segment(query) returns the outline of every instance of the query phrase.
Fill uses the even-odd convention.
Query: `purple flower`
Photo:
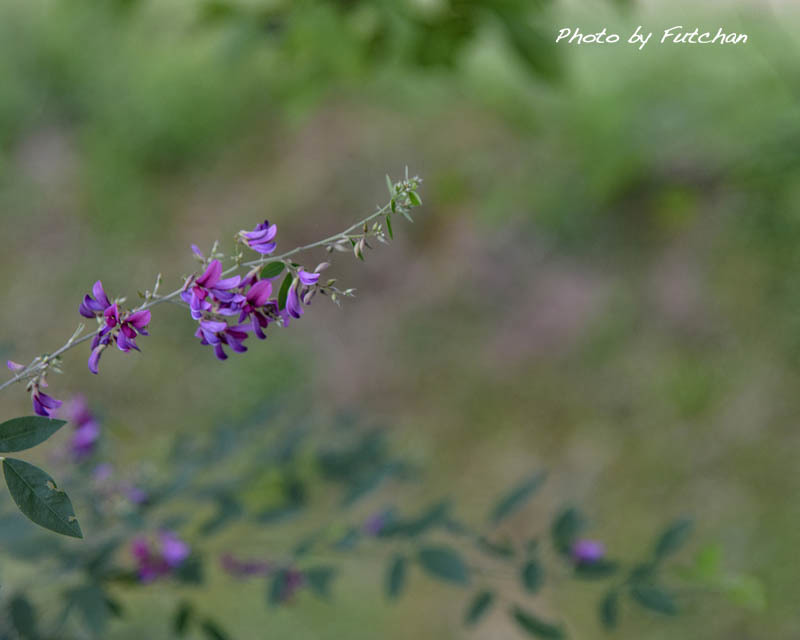
[[[313,285],[317,283],[321,275],[320,273],[314,273],[308,272],[301,268],[298,271],[298,275],[300,282],[304,285],[309,286]]]
[[[243,230],[239,232],[239,235],[251,249],[263,255],[271,254],[275,249],[277,245],[274,239],[277,233],[277,226],[266,221],[257,225],[252,232],[247,232]]]
[[[25,365],[20,364],[10,360],[8,360],[6,364],[8,369],[15,373],[19,373],[21,371],[25,369]]]
[[[388,523],[390,519],[391,515],[389,512],[384,510],[376,513],[367,518],[363,524],[362,529],[365,534],[369,536],[378,536]]]
[[[102,316],[105,325],[94,337],[91,347],[92,351],[88,360],[88,367],[91,372],[97,374],[100,358],[106,347],[114,342],[121,351],[140,350],[135,340],[138,334],[149,335],[146,327],[151,319],[151,312],[147,310],[139,310],[134,312],[120,311],[117,303],[111,304],[103,288],[101,281],[97,281],[93,286],[94,298],[87,294],[79,309],[81,315],[91,318]]]
[[[148,493],[144,490],[138,487],[132,485],[124,488],[125,495],[130,502],[134,504],[139,505],[146,503],[149,497]]]
[[[599,541],[587,539],[581,539],[574,543],[571,550],[573,560],[578,564],[593,564],[601,560],[605,555],[605,547],[603,543]]]
[[[293,568],[287,568],[282,573],[283,584],[281,586],[279,600],[281,602],[288,602],[293,596],[305,583],[305,578],[302,572]]]
[[[244,325],[230,326],[222,321],[202,320],[194,336],[201,338],[201,344],[214,346],[215,354],[219,360],[224,360],[228,357],[223,348],[223,344],[228,345],[233,351],[241,353],[247,351],[247,347],[242,343],[247,337],[248,326]]]
[[[297,288],[298,281],[296,280],[292,282],[292,283],[288,291],[286,301],[286,310],[291,317],[300,318],[303,313],[302,305],[298,295]]]
[[[31,394],[32,404],[34,412],[39,416],[51,418],[55,416],[58,408],[62,406],[62,401],[53,398],[40,390],[40,382],[32,385]]]
[[[92,477],[95,483],[102,485],[106,484],[111,478],[113,474],[113,466],[109,463],[101,463],[96,466],[92,472]]]
[[[166,531],[160,534],[161,553],[164,560],[169,567],[174,569],[181,565],[186,558],[190,555],[191,550],[188,544],[183,541],[172,532]]]
[[[137,572],[141,582],[149,582],[168,575],[180,566],[191,553],[190,546],[171,532],[165,531],[160,534],[158,548],[153,548],[147,538],[137,537],[131,543],[131,552],[137,564]]]
[[[75,426],[70,443],[71,452],[76,461],[80,461],[88,457],[93,453],[101,434],[100,425],[91,413],[84,397],[78,396],[69,404],[69,419]]]
[[[79,308],[80,314],[88,318],[94,318],[97,314],[105,311],[111,304],[105,292],[101,281],[98,280],[93,286],[92,291],[94,298],[87,294],[84,299]]]

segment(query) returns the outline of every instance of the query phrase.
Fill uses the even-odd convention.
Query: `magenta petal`
[[[272,292],[272,283],[268,280],[261,280],[253,285],[248,292],[246,298],[251,305],[255,307],[261,307],[267,302]]]
[[[62,401],[56,399],[44,393],[37,393],[38,398],[42,405],[43,405],[49,409],[56,409],[63,405]]]
[[[217,281],[213,288],[218,289],[227,290],[232,289],[238,287],[241,281],[241,276],[237,275],[230,278],[224,279]]]
[[[103,350],[103,346],[93,349],[88,360],[88,367],[90,371],[94,374],[98,374],[98,368],[100,357]]]
[[[196,283],[201,286],[210,288],[216,285],[221,276],[222,270],[222,266],[220,261],[215,259],[208,266],[206,270],[201,277],[196,280]]]
[[[105,292],[101,281],[99,280],[93,284],[92,291],[95,298],[102,306],[104,308],[108,307],[111,304]]]
[[[9,370],[13,371],[14,372],[19,372],[25,369],[25,366],[23,365],[10,360],[8,360],[6,364]]]
[[[319,273],[312,273],[308,272],[301,268],[298,272],[298,276],[302,284],[309,286],[317,283],[320,278],[321,274]]]
[[[146,326],[150,323],[151,317],[151,310],[140,310],[129,315],[126,321],[138,329],[140,329]]]

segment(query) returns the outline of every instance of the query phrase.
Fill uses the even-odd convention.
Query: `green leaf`
[[[606,560],[601,559],[591,563],[585,563],[579,564],[575,567],[574,572],[575,577],[583,579],[603,579],[615,574],[619,567],[618,563],[614,561]]]
[[[541,587],[544,581],[544,572],[540,563],[535,560],[529,560],[522,568],[520,576],[523,585],[529,593],[536,593]]]
[[[404,555],[397,554],[389,564],[386,576],[386,593],[388,598],[395,598],[400,595],[405,585],[407,569],[407,559]]]
[[[269,279],[277,277],[281,273],[282,273],[286,265],[281,261],[274,261],[276,262],[271,262],[265,265],[261,271],[261,279]]]
[[[198,585],[204,583],[204,571],[202,557],[197,555],[190,555],[177,569],[174,574],[176,579],[185,584],[189,584]]]
[[[280,569],[275,572],[269,586],[268,595],[268,602],[273,605],[281,604],[284,599],[285,587],[289,570],[284,569]]]
[[[412,190],[408,192],[409,202],[410,200],[411,205],[416,207],[421,206],[422,202],[420,197],[417,192]]]
[[[330,597],[330,588],[331,582],[336,573],[336,568],[325,566],[323,567],[316,567],[304,570],[304,576],[310,589],[317,595],[324,598]]]
[[[419,549],[418,558],[421,566],[431,575],[442,580],[458,584],[467,584],[469,580],[469,571],[460,554],[452,548],[444,546],[430,546]]]
[[[387,186],[390,196],[394,196],[394,185],[389,175],[387,173],[386,175],[386,182]]]
[[[36,623],[37,619],[35,609],[28,599],[23,594],[18,594],[13,597],[9,604],[9,615],[11,623],[21,638],[28,640],[37,640],[39,636]]]
[[[599,610],[599,614],[601,622],[608,631],[617,627],[619,615],[619,593],[615,590],[610,590],[600,603]]]
[[[490,515],[490,520],[493,524],[497,524],[520,509],[529,498],[541,487],[546,475],[544,472],[537,472],[523,481],[504,496],[500,498],[493,508]]]
[[[654,551],[654,557],[661,560],[677,552],[687,541],[691,533],[693,526],[692,521],[688,519],[681,519],[673,523],[662,533],[657,542]]]
[[[210,640],[229,640],[229,637],[213,620],[207,619],[202,622],[200,626],[206,637]]]
[[[476,544],[479,549],[494,556],[504,558],[512,558],[515,554],[514,546],[507,539],[501,542],[497,542],[490,540],[484,536],[479,536],[476,541]]]
[[[388,234],[391,240],[392,238],[393,240],[393,232],[391,218],[391,214],[387,214],[385,218],[386,225]]]
[[[653,585],[638,584],[631,587],[631,595],[634,601],[644,608],[667,615],[674,615],[679,611],[673,598],[669,593],[662,589]]]
[[[58,489],[53,479],[44,471],[26,462],[12,458],[6,458],[3,462],[3,470],[6,483],[13,499],[22,513],[35,523],[54,532],[82,539],[83,535],[70,500],[66,493]]]
[[[183,601],[179,605],[174,617],[173,624],[173,629],[176,636],[183,636],[186,632],[193,613],[192,605],[189,602]]]
[[[551,531],[554,546],[559,553],[566,555],[570,555],[572,546],[580,532],[585,528],[585,520],[580,512],[574,508],[568,508],[561,512],[556,518],[553,523]]]
[[[561,627],[542,620],[536,616],[516,605],[514,605],[511,611],[512,616],[519,626],[530,635],[542,638],[554,640],[559,640],[566,637],[565,633]]]
[[[292,275],[289,271],[284,278],[281,285],[278,296],[278,304],[279,310],[283,310],[285,307],[289,289],[291,285],[292,279]]]
[[[476,594],[465,612],[464,621],[465,625],[475,625],[489,610],[494,601],[494,593],[488,590],[484,590]]]
[[[107,626],[110,612],[106,596],[102,588],[94,584],[87,584],[71,590],[68,594],[68,600],[81,614],[88,630],[98,637],[104,637],[104,631]]]
[[[26,416],[12,419],[0,424],[0,452],[17,452],[31,448],[45,441],[64,425],[67,421],[46,418],[38,416]]]

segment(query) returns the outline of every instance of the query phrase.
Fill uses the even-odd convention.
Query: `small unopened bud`
[[[314,271],[315,273],[319,273],[330,267],[330,263],[326,262],[322,262],[315,267]]]

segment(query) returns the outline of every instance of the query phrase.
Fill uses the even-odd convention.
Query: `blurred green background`
[[[67,354],[68,375],[50,380],[57,398],[81,391],[105,418],[110,458],[119,466],[162,465],[174,434],[203,434],[223,416],[243,416],[268,398],[323,419],[345,409],[384,426],[395,448],[425,468],[423,481],[406,490],[410,505],[440,494],[454,495],[465,518],[483,515],[497,492],[537,467],[550,469],[550,480],[537,505],[508,524],[510,535],[546,530],[548,513],[567,500],[584,506],[611,553],[643,553],[663,521],[689,514],[699,523],[695,544],[720,541],[727,566],[761,578],[770,604],[764,612],[738,607],[714,595],[684,600],[685,615],[670,621],[627,610],[618,639],[793,638],[800,636],[798,529],[800,368],[800,78],[797,10],[788,2],[677,3],[673,2],[371,2],[10,0],[0,6],[0,238],[2,355],[25,362],[41,349],[54,348],[78,325],[77,302],[98,277],[112,294],[133,297],[161,272],[170,291],[194,268],[188,245],[225,241],[267,217],[279,225],[279,247],[285,249],[335,233],[385,201],[384,173],[399,179],[406,165],[425,179],[416,225],[396,224],[394,244],[371,253],[364,265],[343,254],[333,267],[342,281],[360,292],[340,310],[319,298],[299,323],[221,365],[195,341],[189,314],[167,305],[157,309],[141,355],[107,354],[97,379],[87,372],[83,349]],[[265,609],[263,589],[215,578],[200,595],[235,638],[515,638],[517,632],[499,615],[471,633],[460,626],[465,595],[417,577],[412,594],[390,607],[378,593],[383,565],[365,560],[350,563],[333,605],[305,600],[280,611]],[[640,24],[656,33],[675,24],[748,33],[749,43],[737,46],[554,46],[551,41],[564,25],[631,33]],[[598,589],[591,584],[557,588],[539,599],[540,610],[565,618],[573,638],[603,638],[593,611]],[[139,615],[110,627],[108,638],[163,637],[169,585],[155,585],[130,596]],[[217,545],[269,554],[262,544],[232,532]],[[2,396],[3,414],[28,412],[26,395],[15,390]]]

